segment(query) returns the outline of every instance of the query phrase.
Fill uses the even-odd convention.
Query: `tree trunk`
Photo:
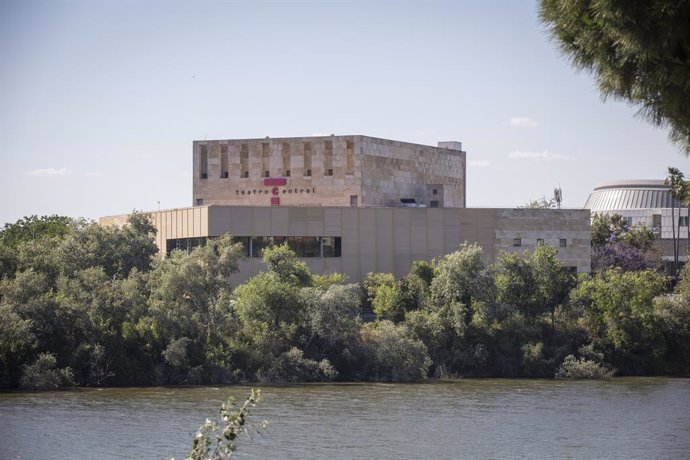
[[[675,210],[675,206],[673,202],[671,207],[672,213],[672,221],[671,226],[672,230],[673,252],[673,274],[675,278],[677,268],[677,252],[676,233]]]

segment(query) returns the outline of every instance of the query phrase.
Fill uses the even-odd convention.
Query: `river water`
[[[263,399],[250,418],[257,423],[267,419],[269,426],[264,432],[238,442],[237,458],[257,459],[352,459],[557,458],[690,458],[690,379],[642,378],[619,378],[608,381],[466,380],[412,384],[314,384],[262,388]],[[231,395],[243,400],[249,393],[249,387],[223,387],[92,389],[37,393],[0,393],[0,459],[65,459],[182,458],[189,449],[194,432],[205,419],[216,414],[221,402]]]

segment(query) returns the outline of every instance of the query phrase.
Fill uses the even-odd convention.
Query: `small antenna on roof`
[[[562,198],[562,191],[560,187],[558,187],[554,189],[554,199],[556,202],[557,208],[559,209],[561,208]]]

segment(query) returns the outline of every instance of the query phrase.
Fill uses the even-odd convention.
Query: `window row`
[[[304,177],[312,177],[312,169],[304,169],[302,173]],[[229,172],[225,170],[221,173],[220,178],[225,179],[229,179]],[[242,171],[239,177],[242,178],[249,178],[249,171],[244,170],[246,171]],[[325,176],[333,176],[334,174],[333,170],[334,169],[330,168],[325,171]],[[270,171],[267,170],[263,172],[262,177],[267,178],[271,178]],[[291,177],[291,169],[284,170],[284,177]],[[200,178],[203,179],[208,179],[208,173],[202,171]]]
[[[241,143],[239,152],[240,178],[249,178],[249,171],[250,145]],[[311,142],[304,142],[302,151],[297,154],[303,157],[304,176],[311,176],[313,155]],[[325,148],[323,158],[324,175],[333,176],[333,141],[325,141]],[[271,156],[269,143],[262,143],[260,152],[253,148],[257,153],[257,157],[261,159],[260,164],[260,171],[264,171],[264,177],[269,177],[268,164]],[[290,143],[285,142],[280,146],[282,158],[284,176],[290,176],[290,167],[293,155]],[[354,145],[353,141],[347,141],[345,152],[345,175],[354,175]],[[200,145],[199,167],[200,167],[200,179],[208,179],[208,149],[206,145]],[[228,146],[221,143],[221,167],[220,178],[229,178],[229,169]]]
[[[244,252],[247,257],[262,257],[264,249],[273,245],[281,245],[286,243],[296,253],[298,257],[311,258],[322,257],[341,257],[341,237],[288,236],[290,237],[278,236],[259,236],[257,237],[234,237],[234,240],[242,243],[244,247]],[[166,254],[170,254],[174,250],[181,250],[189,252],[195,248],[203,245],[207,242],[207,237],[197,237],[195,238],[188,238],[168,239],[166,243]]]
[[[513,241],[513,245],[514,247],[518,247],[522,246],[523,242],[523,238],[514,238]],[[559,247],[567,247],[567,239],[565,238],[560,238],[559,241]],[[536,241],[536,245],[545,244],[545,242],[543,238],[537,238]]]

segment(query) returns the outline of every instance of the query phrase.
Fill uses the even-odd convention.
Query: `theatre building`
[[[590,215],[588,210],[562,209],[541,210],[537,209],[466,208],[466,155],[459,142],[441,142],[435,147],[362,136],[320,136],[316,137],[197,141],[193,143],[193,207],[151,212],[158,231],[157,243],[163,256],[175,249],[186,250],[203,243],[207,238],[230,234],[243,242],[247,257],[240,265],[237,282],[264,270],[260,252],[268,245],[287,242],[316,274],[342,272],[353,282],[359,281],[370,272],[389,272],[399,276],[407,274],[413,260],[429,260],[457,250],[463,242],[476,242],[483,247],[486,263],[493,263],[503,251],[522,251],[533,248],[540,242],[555,246],[564,265],[580,272],[590,271]],[[101,217],[101,225],[123,225],[127,216]]]

